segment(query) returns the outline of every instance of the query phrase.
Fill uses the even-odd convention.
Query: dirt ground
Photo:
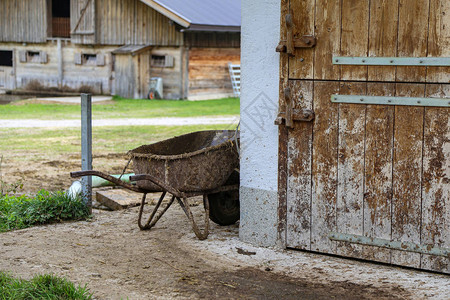
[[[238,224],[222,228],[212,223],[211,233],[207,241],[197,241],[186,218],[178,205],[174,205],[151,231],[140,231],[137,225],[137,207],[119,211],[94,210],[92,219],[88,221],[48,225],[0,234],[0,270],[27,278],[39,273],[52,273],[64,276],[81,285],[87,284],[96,299],[332,299],[450,299],[450,277],[441,275],[314,254],[294,251],[285,251],[254,247],[238,240]],[[3,176],[10,182],[22,178],[26,184],[23,191],[33,193],[42,188],[53,190],[67,189],[71,182],[68,173],[79,169],[80,156],[75,155],[64,157],[45,157],[40,154],[38,159],[21,163],[17,157],[4,160],[2,167]],[[121,153],[94,157],[95,168],[113,173],[120,173],[127,160]],[[199,221],[201,216],[201,206],[194,206],[193,210]]]

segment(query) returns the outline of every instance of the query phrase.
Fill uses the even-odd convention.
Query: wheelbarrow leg
[[[205,225],[204,230],[202,233],[198,227],[196,222],[190,209],[189,203],[187,198],[185,197],[184,196],[181,200],[178,196],[177,200],[188,218],[191,222],[192,224],[192,228],[195,234],[199,240],[204,240],[208,237],[209,233],[209,203],[206,193],[204,196],[203,194],[203,199],[205,211]]]
[[[157,214],[155,218],[155,215],[159,208],[167,192],[163,192],[160,197],[160,198],[147,221],[144,226],[142,223],[143,210],[147,193],[144,193],[139,211],[138,221],[138,225],[141,230],[147,230],[153,227],[167,210],[171,206],[175,199],[174,195],[169,202],[158,215]]]

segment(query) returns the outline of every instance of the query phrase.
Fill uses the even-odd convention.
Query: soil
[[[415,299],[425,298],[445,299],[450,295],[449,276],[426,273],[308,253],[260,248],[239,241],[239,224],[223,227],[211,223],[211,234],[207,240],[201,241],[196,239],[182,210],[174,204],[151,231],[140,231],[137,225],[137,207],[115,212],[94,209],[92,219],[88,221],[53,224],[0,234],[0,270],[10,272],[14,275],[28,278],[35,274],[52,273],[63,276],[81,285],[87,284],[96,299],[212,299],[216,298],[237,299]],[[21,163],[19,158],[3,160],[2,173],[9,182],[22,178],[25,183],[24,192],[33,193],[40,189],[58,190],[65,189],[72,183],[68,172],[78,170],[80,157],[76,155],[50,158],[40,155],[38,159]],[[120,154],[109,154],[94,158],[97,169],[120,173],[128,158]],[[192,207],[197,220],[202,220],[202,206],[198,205]]]

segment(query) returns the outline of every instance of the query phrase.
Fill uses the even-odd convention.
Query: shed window
[[[0,51],[0,66],[8,67],[12,67],[13,65],[13,51],[1,50]]]
[[[165,55],[152,55],[151,58],[151,66],[156,67],[173,67],[173,56]]]
[[[40,63],[41,59],[40,52],[36,51],[27,51],[26,55],[27,57],[27,62],[29,62]]]
[[[93,66],[97,65],[97,55],[95,54],[82,54],[82,64],[85,65],[93,65]]]

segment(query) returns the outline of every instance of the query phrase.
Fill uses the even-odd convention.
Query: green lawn
[[[129,150],[142,145],[166,139],[175,136],[196,131],[205,130],[221,130],[225,129],[234,130],[237,124],[220,124],[216,125],[201,125],[179,126],[129,126],[93,127],[93,154],[116,153],[125,153]],[[26,154],[23,159],[31,159],[34,154],[44,153],[47,155],[71,153],[79,153],[81,148],[81,134],[79,128],[63,128],[59,129],[37,128],[14,128],[0,129],[0,137],[2,141],[0,144],[0,154],[5,153],[17,154],[21,153]]]
[[[93,104],[93,118],[99,119],[112,118],[143,118],[166,117],[190,117],[203,116],[226,115],[239,115],[239,98],[227,98],[215,100],[201,101],[154,100],[136,100],[114,97],[110,104]],[[24,103],[22,104],[16,104],[0,105],[0,119],[42,119],[46,120],[69,119],[80,119],[80,105],[66,104],[46,104]]]

